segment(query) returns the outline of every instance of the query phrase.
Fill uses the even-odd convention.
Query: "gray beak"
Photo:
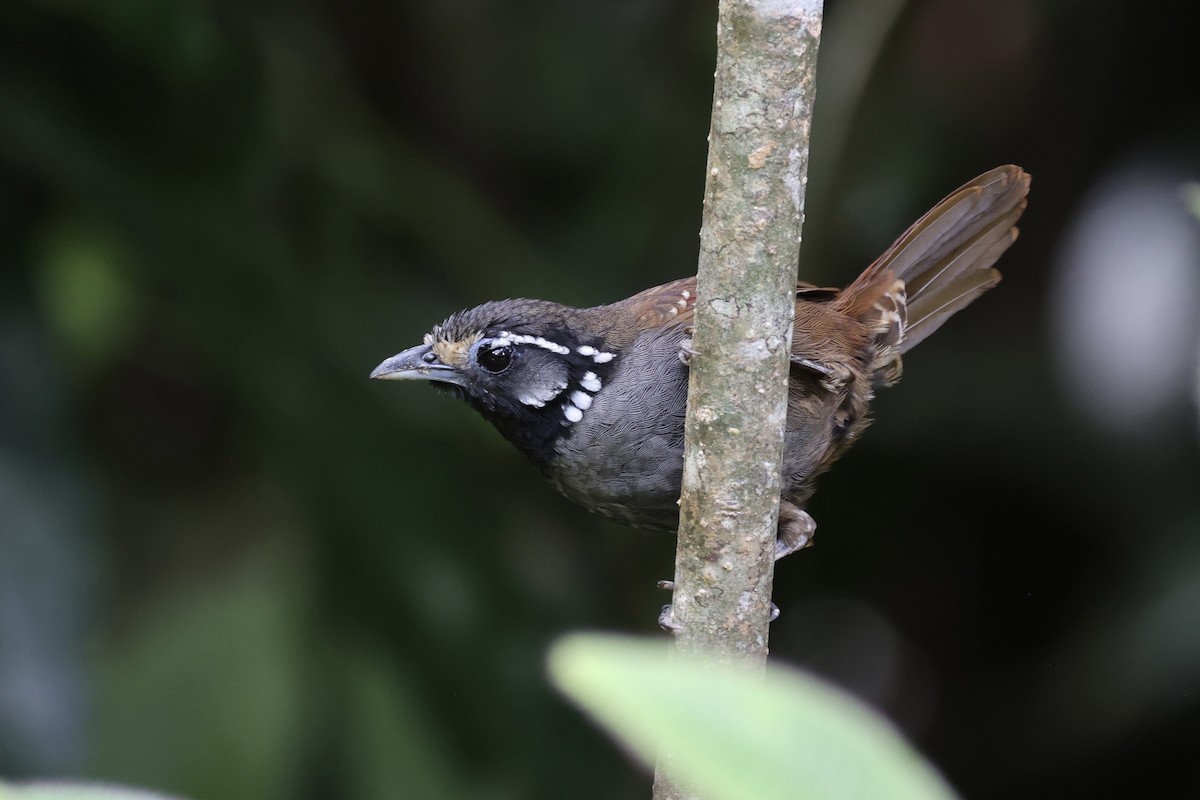
[[[433,352],[430,345],[423,344],[404,351],[385,360],[372,371],[369,377],[373,379],[396,380],[423,380],[456,384],[461,384],[462,376],[458,370],[442,363]]]

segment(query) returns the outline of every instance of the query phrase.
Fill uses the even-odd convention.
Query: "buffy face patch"
[[[425,344],[430,345],[433,353],[445,365],[461,368],[466,364],[472,346],[480,340],[481,334],[475,334],[462,339],[452,341],[441,338],[432,333],[424,337]]]

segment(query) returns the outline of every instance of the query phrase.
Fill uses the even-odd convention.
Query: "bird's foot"
[[[663,630],[673,634],[682,628],[682,625],[675,620],[671,603],[663,606],[657,620],[659,625]],[[657,586],[660,590],[673,591],[676,583],[672,580],[661,580],[657,582]]]
[[[675,635],[684,626],[674,616],[672,604],[666,604],[662,608],[658,617],[658,624],[663,630]],[[772,601],[770,605],[768,622],[774,622],[780,615],[780,608]],[[673,591],[675,586],[674,580],[660,580],[657,584],[658,588]]]
[[[792,358],[792,364],[807,370],[819,377],[822,388],[832,393],[837,393],[843,390],[853,377],[851,370],[846,365],[837,362],[825,363],[805,358]]]
[[[667,604],[662,607],[657,621],[660,627],[665,631],[672,634],[675,634],[684,627],[674,617],[672,604]]]
[[[807,512],[791,502],[785,500],[780,503],[777,537],[775,544],[775,561],[799,550],[812,545],[816,527],[815,521]]]
[[[694,326],[686,326],[683,330],[685,337],[680,343],[679,357],[682,363],[686,365],[690,364],[690,359],[699,353],[693,347],[693,338],[695,331]]]
[[[674,635],[684,627],[674,616],[672,604],[666,604],[662,608],[658,617],[658,624],[665,631]],[[780,615],[780,608],[772,601],[769,608],[769,615],[768,622],[774,622]]]

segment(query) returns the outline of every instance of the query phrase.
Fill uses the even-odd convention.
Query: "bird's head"
[[[603,341],[581,334],[579,310],[535,299],[494,301],[452,315],[424,337],[424,342],[383,361],[369,377],[388,380],[426,380],[456,393],[477,410],[535,462],[544,463],[554,442],[584,417],[614,367],[616,354],[605,349]]]

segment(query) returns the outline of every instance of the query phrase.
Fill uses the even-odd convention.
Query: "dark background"
[[[652,634],[674,558],[672,537],[628,531],[566,504],[473,412],[419,385],[369,383],[366,374],[456,308],[522,294],[591,306],[694,271],[714,55],[715,4],[680,1],[244,2],[240,0],[6,0],[0,17],[0,775],[104,778],[202,798],[646,798],[650,779],[546,687],[541,660],[548,642],[574,628]],[[902,384],[878,397],[875,427],[823,482],[812,507],[819,545],[778,565],[773,658],[817,670],[885,711],[968,798],[1090,798],[1200,787],[1200,475],[1196,420],[1200,223],[1188,213],[1200,152],[1195,41],[1185,5],[1073,0],[830,0],[822,43],[802,277],[844,284],[941,195],[997,163],[1018,162],[1035,176],[1020,240],[1001,262],[1006,281],[912,354]]]

